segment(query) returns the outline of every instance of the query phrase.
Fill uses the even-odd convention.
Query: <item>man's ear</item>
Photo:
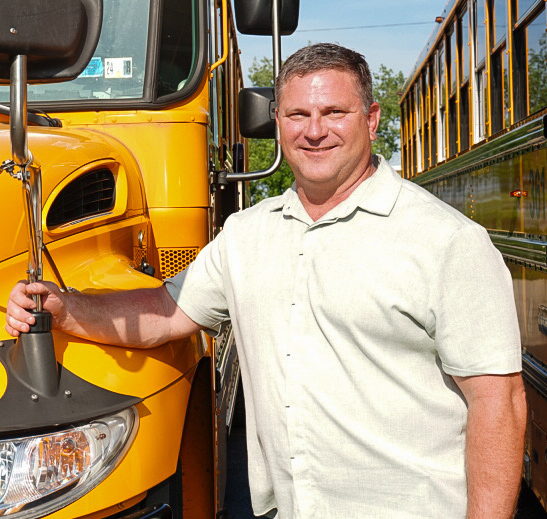
[[[371,142],[376,140],[376,132],[379,124],[381,112],[380,106],[377,102],[373,102],[370,107],[366,115],[369,129],[369,134]]]

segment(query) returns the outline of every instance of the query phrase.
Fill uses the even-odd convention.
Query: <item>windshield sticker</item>
[[[105,78],[132,78],[132,60],[131,56],[126,58],[105,58]]]
[[[101,57],[93,57],[85,69],[79,77],[102,77],[104,73],[104,69]]]

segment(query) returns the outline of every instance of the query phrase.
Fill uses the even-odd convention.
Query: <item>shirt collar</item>
[[[359,208],[367,212],[381,216],[389,216],[395,204],[402,186],[403,180],[392,168],[389,164],[381,155],[377,155],[378,165],[373,175],[361,183],[349,197],[343,201],[317,221],[338,219],[346,217]],[[278,197],[271,207],[272,211],[282,209],[283,215],[293,217],[306,222],[312,222],[298,197],[295,184],[293,184],[282,196]]]

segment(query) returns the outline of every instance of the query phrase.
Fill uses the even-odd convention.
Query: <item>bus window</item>
[[[437,164],[437,119],[436,115],[437,111],[437,70],[435,58],[430,62],[429,67],[430,72],[429,75],[430,107],[431,118],[430,123],[431,146],[431,167]]]
[[[504,85],[506,73],[504,65],[504,56],[505,52],[504,49],[492,54],[491,61],[491,83],[492,121],[492,133],[496,133],[504,128],[504,113],[506,108],[505,106]]]
[[[510,93],[509,64],[509,54],[506,49],[503,53],[503,65],[504,73],[503,80],[504,102],[504,111],[505,127],[509,127],[511,124]]]
[[[475,80],[476,86],[474,107],[475,105],[474,118],[474,144],[485,138],[487,134],[488,114],[487,76],[486,71],[486,21],[485,0],[474,0],[473,38],[475,55]]]
[[[474,0],[475,8],[474,10],[475,14],[474,24],[475,42],[475,62],[478,67],[485,62],[486,52],[486,21],[485,0]]]
[[[410,178],[412,175],[412,157],[413,153],[412,144],[412,138],[413,134],[412,129],[412,119],[413,119],[410,100],[410,97],[407,97],[406,102],[406,111],[407,115],[406,124],[407,148],[407,178]]]
[[[429,123],[430,119],[429,106],[429,95],[427,86],[428,84],[427,76],[428,74],[428,69],[426,68],[421,77],[420,84],[420,88],[422,91],[423,105],[423,120],[424,118],[423,127],[423,169],[427,169],[429,166]]]
[[[460,112],[459,116],[460,120],[459,128],[460,132],[460,151],[469,148],[469,68],[470,64],[469,23],[467,10],[460,15],[458,20],[460,69],[460,98],[459,102]]]
[[[506,0],[493,0],[492,15],[493,20],[492,21],[492,47],[496,47],[500,44],[505,41],[505,39],[507,28],[507,23]]]
[[[532,9],[536,7],[538,3],[538,0],[517,0],[516,5],[516,19],[520,20],[532,11]]]
[[[534,2],[517,2],[513,39],[514,81],[513,79],[514,91],[513,98],[515,102],[515,121],[520,120],[546,107],[547,103],[547,93],[545,89],[547,78],[547,61],[546,28],[544,6],[544,1]]]
[[[104,0],[102,32],[95,53],[88,66],[76,79],[66,82],[30,85],[28,89],[28,101],[91,101],[96,100],[107,101],[111,99],[141,99],[144,94],[146,59],[150,9],[150,0]],[[9,101],[9,87],[2,85],[0,89],[0,103]]]
[[[496,133],[506,127],[507,115],[509,112],[508,100],[509,102],[508,89],[509,81],[506,54],[506,21],[505,0],[494,0],[491,6],[491,15],[490,34],[492,35],[491,42],[491,76],[490,80],[492,111],[491,117],[492,127],[492,133]]]
[[[450,35],[449,34],[450,44],[447,50],[447,58],[449,55],[450,62],[450,66],[449,70],[450,76],[450,80],[449,84],[450,88],[450,96],[454,95],[456,93],[457,85],[457,71],[458,57],[457,52],[456,31],[454,26]]]
[[[449,81],[448,83],[450,88],[449,97],[449,111],[448,115],[449,137],[449,156],[455,155],[458,151],[458,116],[457,109],[458,105],[457,100],[457,41],[456,28],[453,26],[449,35],[447,50],[447,62],[449,60],[450,66],[446,68],[450,75]]]
[[[401,150],[401,161],[403,173],[406,179],[408,171],[407,156],[407,117],[406,104],[404,101],[401,105],[401,121],[400,128]]]
[[[197,15],[195,2],[181,2],[174,0],[165,0],[164,3],[158,74],[158,96],[168,95],[180,91],[194,71],[197,61],[197,51],[198,47],[197,38]]]
[[[470,62],[470,53],[469,30],[469,20],[467,10],[461,15],[460,22],[460,27],[461,41],[460,45],[461,51],[461,62],[460,60],[461,68],[460,72],[461,74],[462,82],[469,80]]]
[[[411,141],[412,159],[412,176],[416,175],[418,168],[418,149],[417,126],[417,120],[416,105],[415,92],[413,91],[411,95],[410,106],[411,130],[411,135],[412,143]]]
[[[532,114],[546,107],[547,105],[547,50],[545,26],[545,17],[544,13],[540,13],[527,27],[526,31],[528,67],[528,94],[529,108],[528,113]]]
[[[442,42],[437,55],[438,57],[438,70],[439,92],[439,110],[438,133],[439,140],[438,155],[438,160],[441,161],[446,158],[446,80],[444,56],[444,46]]]
[[[422,99],[422,92],[420,87],[420,83],[419,78],[414,86],[415,92],[415,98],[416,106],[415,104],[416,124],[416,160],[417,164],[416,173],[422,172],[422,142],[423,122]]]

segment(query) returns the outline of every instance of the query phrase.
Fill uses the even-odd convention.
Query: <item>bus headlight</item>
[[[0,516],[30,519],[48,514],[73,502],[99,484],[116,467],[131,444],[136,433],[138,422],[138,414],[135,408],[131,407],[116,414],[105,417],[84,425],[44,435],[29,436],[6,440],[0,440]]]

